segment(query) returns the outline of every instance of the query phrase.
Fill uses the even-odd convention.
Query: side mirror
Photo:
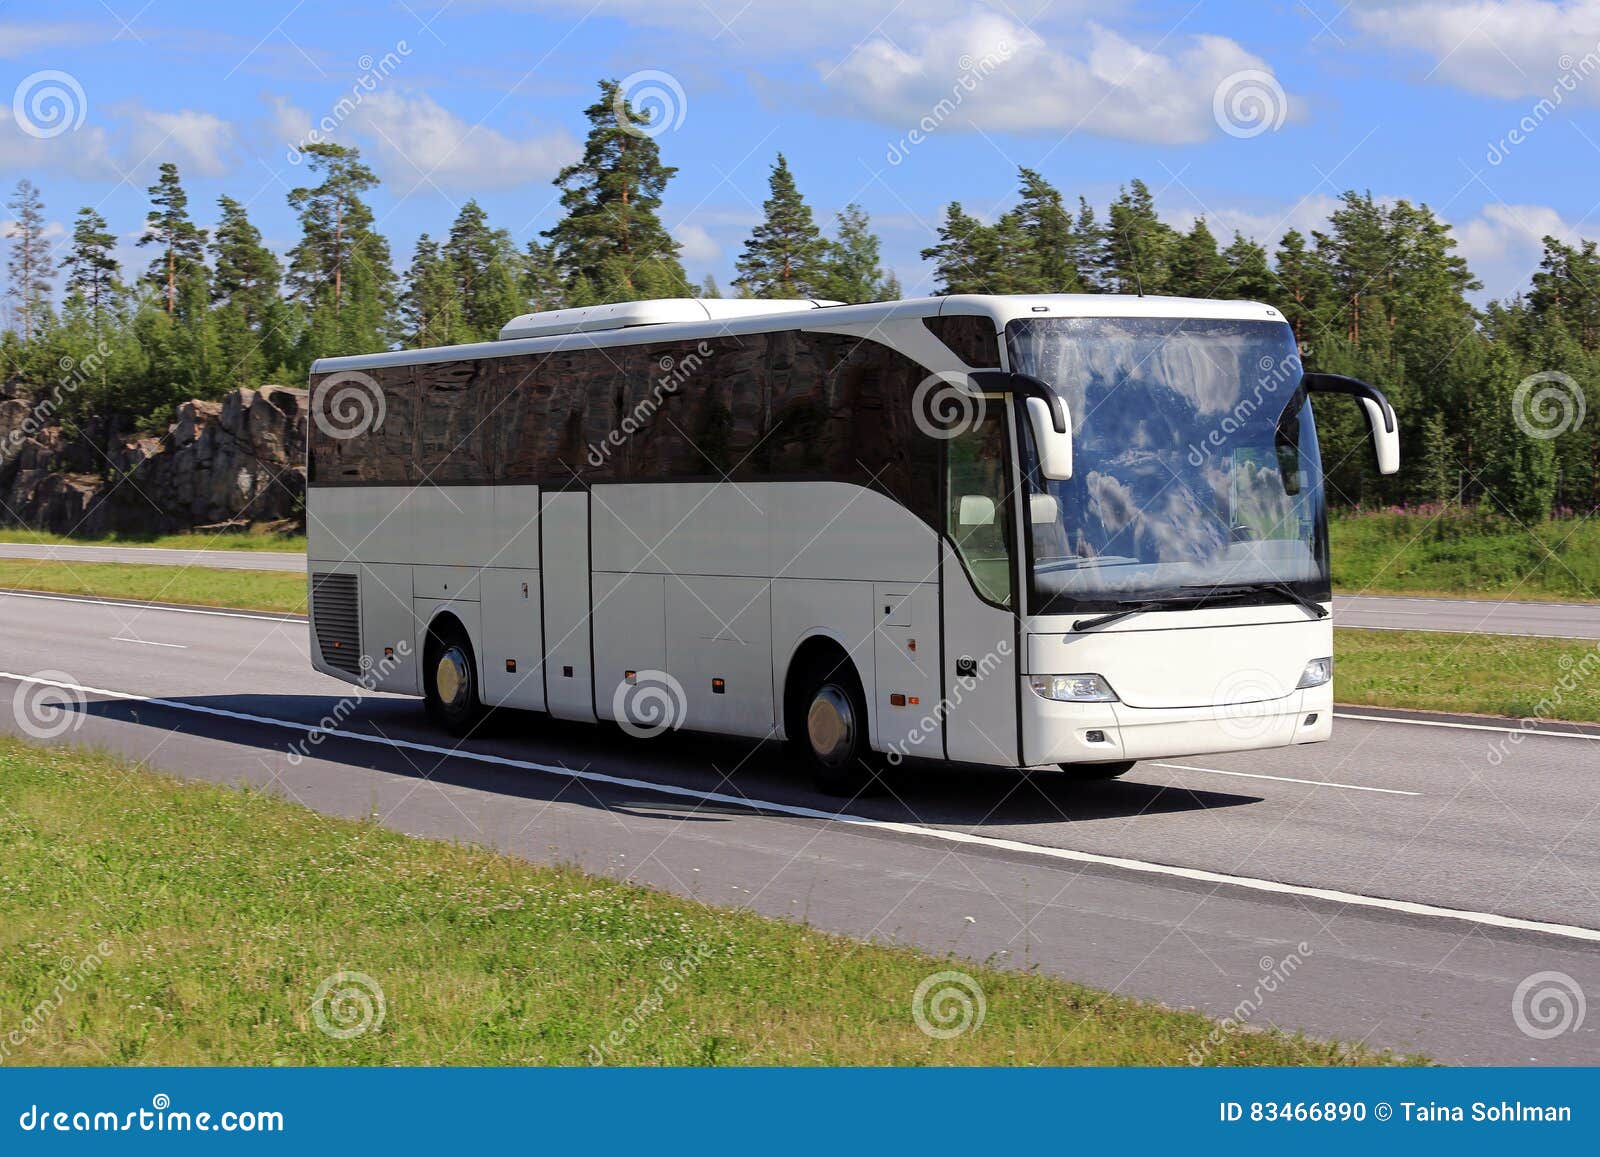
[[[1373,441],[1380,474],[1391,475],[1398,472],[1400,463],[1400,445],[1398,427],[1393,408],[1382,393],[1370,384],[1346,376],[1318,373],[1306,373],[1303,378],[1302,386],[1309,392],[1341,393],[1356,397],[1365,412]]]
[[[970,379],[975,389],[984,392],[1015,394],[1025,398],[1025,408],[1034,437],[1041,472],[1048,480],[1067,480],[1073,476],[1073,456],[1070,415],[1065,400],[1045,382],[1030,375],[994,370],[972,372]]]

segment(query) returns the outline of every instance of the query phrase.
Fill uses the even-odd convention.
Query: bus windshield
[[[1329,595],[1323,476],[1310,403],[1300,384],[1302,370],[1292,333],[1282,321],[1141,318],[1035,319],[1015,320],[1006,329],[1011,368],[1047,381],[1068,402],[1073,424],[1074,478],[1050,481],[1039,475],[1024,422],[1021,461],[1030,527],[1031,613],[1040,614],[1119,609],[1148,599],[1182,606],[1183,597],[1220,588],[1235,590],[1239,602],[1279,602],[1283,584],[1307,598],[1325,602]]]

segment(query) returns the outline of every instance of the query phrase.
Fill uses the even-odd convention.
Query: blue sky
[[[1527,283],[1542,235],[1600,235],[1600,0],[1269,0],[1263,3],[1046,0],[416,0],[196,3],[174,0],[0,1],[0,183],[28,175],[42,188],[51,220],[63,228],[80,205],[96,205],[124,240],[126,260],[141,269],[148,255],[135,249],[156,164],[177,160],[201,224],[212,223],[218,194],[237,196],[278,250],[293,243],[296,228],[284,196],[305,177],[290,151],[324,117],[337,141],[359,145],[386,183],[371,200],[402,266],[419,232],[444,233],[461,202],[474,195],[522,243],[555,219],[553,173],[576,154],[598,76],[634,77],[636,90],[664,93],[667,125],[657,138],[667,161],[680,167],[664,212],[693,277],[710,272],[726,285],[743,239],[757,218],[773,156],[782,149],[822,220],[853,199],[868,209],[908,295],[932,289],[919,256],[950,199],[987,218],[1009,206],[1018,164],[1039,168],[1071,197],[1083,193],[1100,209],[1128,177],[1142,177],[1179,224],[1203,213],[1224,239],[1237,228],[1271,245],[1286,227],[1315,228],[1344,188],[1428,202],[1451,223],[1488,296],[1508,295]]]

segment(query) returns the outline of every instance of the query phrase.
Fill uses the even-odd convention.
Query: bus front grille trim
[[[362,670],[358,578],[355,574],[312,574],[311,617],[315,636],[323,661],[328,665],[353,675],[360,674]]]

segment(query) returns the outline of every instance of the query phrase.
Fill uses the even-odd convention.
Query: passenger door
[[[987,395],[978,414],[945,442],[942,494],[945,520],[942,553],[943,617],[943,692],[946,704],[945,736],[948,759],[1011,767],[1018,762],[1018,691],[1015,530],[1008,399]]]

